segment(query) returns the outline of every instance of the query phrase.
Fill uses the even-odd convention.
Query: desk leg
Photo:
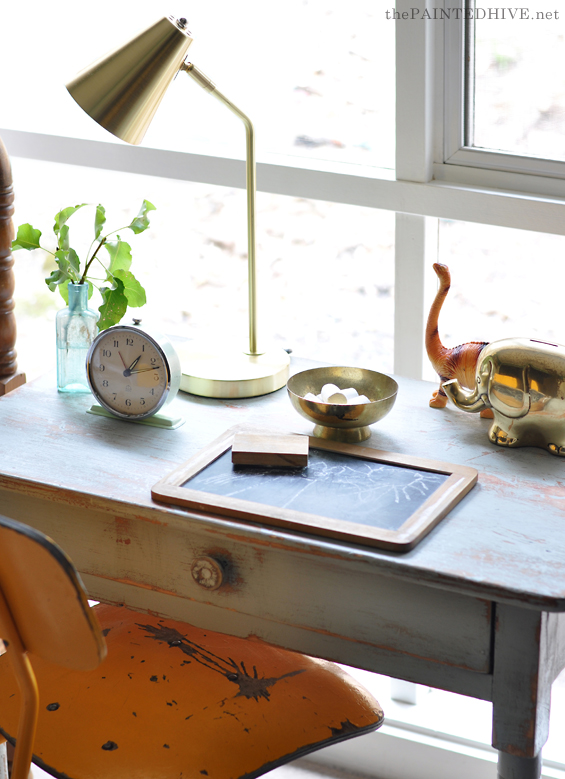
[[[499,752],[497,779],[538,779],[541,775],[541,770],[542,760],[540,751],[537,757],[531,758],[516,757],[504,752]]]
[[[500,751],[498,769],[498,779],[539,779],[541,771],[541,750],[548,738],[552,664],[548,655],[552,647],[550,624],[547,613],[497,603],[494,646],[493,689],[493,746]]]

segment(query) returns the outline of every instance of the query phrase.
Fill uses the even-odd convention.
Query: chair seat
[[[108,656],[95,671],[70,671],[30,655],[40,689],[40,710],[33,761],[55,776],[77,779],[155,779],[202,776],[211,779],[232,779],[255,776],[323,746],[378,728],[384,719],[380,705],[356,681],[332,663],[274,647],[254,638],[243,639],[200,629],[181,622],[152,617],[120,607],[101,605],[94,608],[108,646]],[[0,731],[13,742],[20,710],[19,692],[6,655],[0,657]]]

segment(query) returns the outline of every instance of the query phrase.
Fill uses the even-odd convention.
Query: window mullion
[[[433,85],[434,81],[433,62],[434,27],[439,23],[433,19],[434,11],[432,0],[397,0],[396,10],[396,179],[424,182],[430,181],[432,177],[433,153]]]
[[[438,53],[436,60],[436,65],[438,69],[438,80],[443,86],[443,121],[437,123],[436,130],[442,137],[442,151],[441,156],[436,156],[436,163],[441,163],[447,160],[463,147],[465,138],[465,83],[469,81],[470,76],[465,67],[465,55],[466,51],[465,28],[463,17],[466,0],[455,0],[450,6],[449,18],[442,23],[443,33],[443,56]]]
[[[396,179],[427,183],[433,178],[434,139],[433,135],[434,113],[437,108],[434,91],[437,74],[434,69],[434,48],[439,22],[434,18],[438,4],[435,0],[396,0]],[[397,212],[396,219],[395,260],[395,303],[394,372],[399,375],[422,379],[424,344],[424,281],[426,264],[435,260],[437,253],[437,219]]]
[[[426,301],[425,267],[437,260],[438,219],[407,214],[396,213],[395,265],[395,309],[394,332],[394,374],[421,380],[424,366],[424,335],[427,312],[425,309]]]

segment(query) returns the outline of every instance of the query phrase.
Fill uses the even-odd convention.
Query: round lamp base
[[[216,398],[243,398],[259,396],[273,392],[284,386],[288,378],[290,358],[287,352],[276,347],[259,355],[252,355],[221,347],[217,349],[188,344],[184,349],[176,346],[181,363],[182,374],[180,390],[203,397]]]

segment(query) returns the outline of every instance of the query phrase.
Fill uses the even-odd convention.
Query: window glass
[[[121,235],[132,247],[133,262],[130,268],[146,289],[149,304],[142,309],[130,309],[124,321],[139,313],[145,325],[156,327],[169,334],[204,339],[216,336],[239,339],[243,347],[247,345],[247,248],[245,191],[15,158],[12,162],[16,200],[15,226],[29,222],[44,233],[44,245],[48,246],[55,213],[66,206],[86,202],[105,205],[109,231],[129,223],[145,198],[158,208],[150,213],[151,228],[136,237],[126,230]],[[293,350],[294,354],[339,364],[354,365],[392,373],[394,302],[394,213],[377,210],[259,193],[257,206],[258,340]],[[58,292],[52,294],[43,281],[55,266],[47,253],[15,251],[17,344],[19,366],[31,376],[46,371],[55,361],[54,316],[64,304]],[[87,247],[92,238],[93,210],[83,209],[69,219],[73,248]],[[91,308],[100,305],[95,292]]]
[[[438,261],[449,266],[452,284],[439,318],[439,331],[442,342],[449,347],[468,341],[491,341],[508,337],[530,337],[565,344],[565,335],[561,313],[562,301],[561,279],[563,275],[563,257],[565,253],[565,237],[529,231],[478,224],[440,220]],[[432,287],[436,289],[435,275],[431,267],[426,271],[433,280]],[[433,368],[427,367],[426,378],[435,379]]]
[[[277,6],[260,0],[218,0],[212,3],[196,0],[186,8],[161,0],[139,0],[134,4],[100,0],[94,7],[71,0],[31,0],[23,6],[4,2],[0,11],[0,29],[7,30],[0,53],[1,71],[11,77],[4,80],[0,127],[110,141],[114,139],[79,110],[64,88],[64,83],[102,54],[125,41],[160,17],[166,15],[186,16],[195,40],[189,50],[190,59],[210,77],[224,94],[250,116],[256,127],[258,156],[265,152],[394,168],[395,89],[394,84],[394,22],[384,22],[378,5],[371,0],[358,0],[345,11],[339,0],[290,0]],[[146,146],[223,155],[244,156],[244,137],[241,122],[182,73],[171,86],[143,142]]]
[[[565,12],[549,6],[540,7],[536,4],[526,8],[475,8],[475,48],[474,145],[524,155],[565,161],[565,72],[563,65],[565,58]]]

